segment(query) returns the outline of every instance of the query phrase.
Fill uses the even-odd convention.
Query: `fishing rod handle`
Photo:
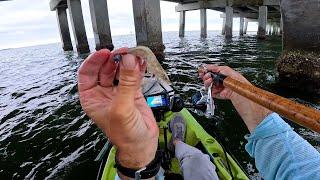
[[[230,77],[223,78],[223,85],[228,88],[229,88],[238,94],[272,111],[276,112],[282,116],[287,118],[292,121],[302,126],[310,129],[316,132],[320,133],[320,111],[303,105],[288,99],[256,87],[256,86],[239,81]]]

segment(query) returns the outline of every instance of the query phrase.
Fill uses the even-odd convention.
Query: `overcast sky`
[[[0,2],[0,49],[35,45],[40,44],[45,44],[55,42],[60,42],[59,30],[58,29],[55,12],[50,11],[49,6],[49,0],[15,0],[11,1]],[[108,5],[111,30],[113,36],[134,33],[134,24],[132,8],[132,0],[108,0]],[[167,2],[161,1],[161,9],[162,27],[163,31],[178,31],[179,24],[179,13],[175,12],[176,3]],[[186,14],[186,31],[196,30],[200,30],[200,11],[188,11]],[[208,30],[221,30],[222,24],[222,20],[220,17],[221,12],[207,10]],[[88,38],[93,38],[93,34],[88,0],[81,0],[85,24]],[[234,17],[234,29],[236,32],[239,28],[239,19]],[[249,23],[249,31],[257,29],[255,23]],[[70,25],[70,32],[72,29]]]

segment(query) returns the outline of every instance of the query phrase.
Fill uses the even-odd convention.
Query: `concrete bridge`
[[[185,32],[185,16],[187,11],[196,10],[200,10],[200,20],[201,38],[207,38],[207,9],[210,9],[222,12],[221,18],[223,18],[222,32],[227,39],[232,37],[233,17],[240,17],[240,35],[246,34],[247,29],[247,25],[249,21],[254,21],[258,20],[258,29],[257,38],[262,39],[266,38],[268,22],[273,24],[272,31],[283,34],[283,42],[284,52],[277,65],[280,80],[292,87],[300,89],[304,92],[320,94],[320,58],[319,54],[320,46],[320,22],[318,18],[320,15],[320,4],[318,0],[228,0],[165,0],[178,3],[176,10],[180,15],[179,37],[183,37]],[[154,52],[158,58],[162,59],[164,48],[162,37],[160,5],[160,0],[132,0],[136,36],[137,44],[150,47]],[[75,36],[76,46],[79,53],[84,53],[89,52],[89,48],[83,20],[80,0],[50,0],[50,7],[52,11],[56,11],[62,41],[64,50],[72,50],[72,47],[66,10],[68,7],[73,31]],[[107,0],[89,0],[91,16],[97,50],[104,48],[113,49],[108,13]]]
[[[176,11],[180,13],[180,21],[179,36],[183,38],[185,31],[185,16],[187,11],[196,10],[200,10],[200,20],[201,38],[207,38],[207,17],[206,10],[209,9],[222,12],[221,18],[223,18],[222,32],[226,38],[232,38],[233,17],[240,17],[240,35],[246,34],[248,22],[259,20],[258,38],[263,39],[266,37],[268,19],[270,24],[272,23],[274,32],[280,33],[280,7],[279,0],[271,0],[257,1],[250,3],[241,3],[236,1],[220,0],[194,1],[196,0],[167,0],[167,1],[179,3],[176,7]],[[159,0],[133,0],[133,9],[137,44],[149,46],[158,56],[162,54],[164,49],[162,38],[160,4]],[[72,50],[72,46],[71,41],[66,10],[68,7],[72,26],[75,37],[76,45],[78,52],[83,53],[89,52],[89,48],[84,25],[80,0],[50,0],[50,9],[57,12],[57,18],[62,42],[64,50]],[[91,16],[97,50],[104,48],[113,49],[108,13],[107,0],[89,0]]]
[[[257,39],[265,39],[267,34],[281,34],[283,38],[283,54],[279,59],[277,63],[277,68],[280,80],[288,86],[296,88],[301,90],[305,93],[314,93],[320,96],[320,22],[318,17],[320,17],[320,0],[224,0],[164,0],[177,3],[176,10],[180,15],[179,37],[183,37],[185,33],[185,16],[187,11],[196,10],[200,10],[200,27],[201,31],[200,35],[203,39],[207,37],[207,9],[214,10],[222,12],[221,17],[223,19],[222,32],[227,39],[232,37],[233,17],[240,17],[240,35],[246,34],[248,23],[252,21],[258,21]],[[160,0],[132,0],[137,45],[144,45],[150,47],[160,60],[163,56],[164,47],[162,37],[160,5]],[[50,9],[57,12],[57,19],[61,37],[62,44],[65,51],[73,50],[70,34],[66,9],[68,9],[75,38],[76,45],[78,53],[85,53],[89,52],[89,47],[83,17],[80,0],[50,0]],[[89,0],[92,23],[97,50],[104,48],[113,49],[108,12],[107,0]]]

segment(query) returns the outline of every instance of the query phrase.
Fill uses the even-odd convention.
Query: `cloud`
[[[40,0],[17,0],[11,1],[0,2],[0,10],[1,14],[0,19],[0,49],[13,47],[34,45],[55,42],[60,42],[59,32],[56,17],[56,12],[50,11],[49,5],[48,1]],[[135,31],[132,7],[132,0],[108,0],[108,6],[109,18],[112,35],[132,34]],[[161,1],[161,11],[162,27],[163,31],[178,31],[179,23],[179,13],[175,11],[176,3]],[[200,30],[200,11],[188,11],[186,14],[186,31],[196,30]],[[222,27],[222,20],[220,17],[221,12],[207,10],[208,30],[220,30]],[[88,38],[93,38],[93,33],[88,0],[82,1],[81,0],[86,30]],[[239,22],[238,18],[235,18],[234,25],[234,30],[239,30]],[[251,23],[248,30],[255,30],[257,26]],[[72,38],[73,38],[72,30],[69,18],[69,25]]]

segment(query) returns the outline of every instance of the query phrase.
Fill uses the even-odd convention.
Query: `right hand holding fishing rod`
[[[82,64],[78,72],[78,85],[80,97],[80,102],[85,112],[104,132],[111,141],[117,148],[117,159],[122,166],[129,168],[138,169],[143,167],[149,163],[154,159],[157,148],[159,130],[151,110],[148,106],[141,92],[141,76],[144,72],[145,62],[141,64],[140,59],[128,53],[128,48],[123,48],[111,53],[107,50],[101,50],[88,57]],[[119,63],[116,63],[113,58],[115,54],[123,54],[122,59]],[[119,83],[116,87],[113,82],[119,72]]]
[[[222,85],[218,85],[213,84],[211,91],[212,91],[212,97],[219,99],[227,99],[231,100],[234,106],[244,121],[250,132],[252,132],[260,123],[267,115],[271,113],[271,111],[257,104],[238,94],[230,89],[225,87]],[[227,76],[245,83],[252,84],[238,72],[234,70],[227,66],[207,65],[203,65],[207,68],[199,68],[199,75],[202,79],[206,88],[208,88],[213,82],[212,75],[211,77],[211,72],[220,73]]]

